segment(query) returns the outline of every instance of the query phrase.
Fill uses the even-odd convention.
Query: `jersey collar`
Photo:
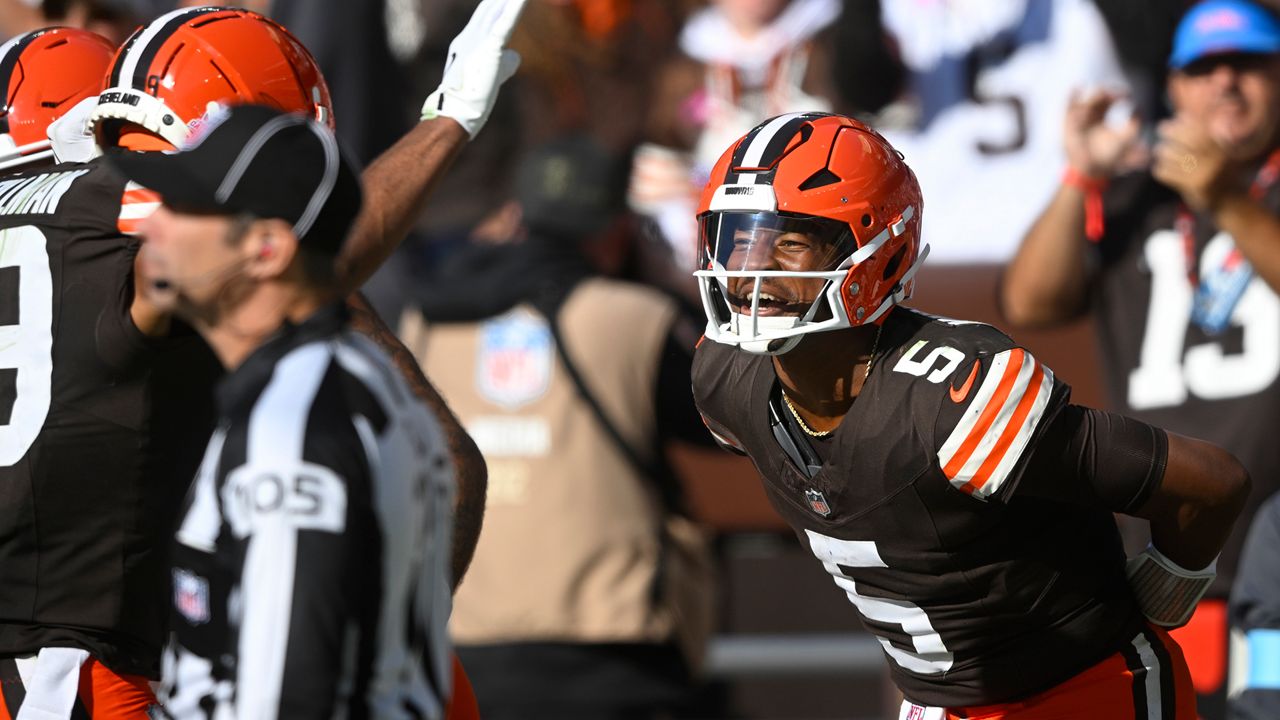
[[[249,409],[270,380],[277,362],[296,347],[343,332],[350,318],[345,303],[335,302],[324,306],[300,323],[295,324],[287,320],[275,333],[249,355],[240,366],[222,378],[216,390],[217,407],[221,418],[227,418]]]

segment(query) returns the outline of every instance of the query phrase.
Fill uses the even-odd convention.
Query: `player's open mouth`
[[[760,292],[757,313],[760,316],[789,315],[799,315],[808,308],[803,304],[792,302],[788,299],[766,292]],[[730,295],[729,300],[737,313],[747,315],[751,314],[751,296]]]

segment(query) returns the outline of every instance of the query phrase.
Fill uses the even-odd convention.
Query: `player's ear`
[[[263,280],[277,277],[285,273],[293,263],[297,253],[298,244],[291,225],[280,219],[261,219],[256,221],[245,239],[244,250],[248,265],[248,274],[256,279]]]

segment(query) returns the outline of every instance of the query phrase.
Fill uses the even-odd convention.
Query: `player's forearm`
[[[429,381],[412,355],[359,293],[347,298],[352,315],[352,326],[375,341],[390,357],[416,396],[430,408],[440,424],[455,468],[457,490],[455,498],[451,566],[453,587],[457,588],[473,556],[481,528],[487,493],[487,465],[478,447],[463,427],[434,386]]]
[[[338,260],[344,286],[349,291],[359,288],[393,252],[406,235],[421,212],[433,188],[468,141],[468,135],[458,123],[446,116],[423,121],[375,160],[363,173],[364,205]]]
[[[1223,231],[1231,235],[1237,247],[1250,263],[1257,274],[1276,292],[1280,293],[1280,219],[1244,191],[1222,197],[1214,206],[1215,224]]]
[[[1135,514],[1150,521],[1153,545],[1168,558],[1184,568],[1195,570],[1206,567],[1218,554],[1225,543],[1249,494],[1251,483],[1247,472],[1232,455],[1212,444],[1168,433],[1169,449],[1164,476],[1159,487]]]
[[[130,316],[135,327],[143,334],[149,337],[162,337],[169,333],[171,326],[171,315],[158,307],[147,298],[144,289],[144,283],[150,282],[145,273],[140,270],[140,259],[135,255],[134,264],[134,297],[130,307]]]
[[[1077,188],[1063,185],[1027,233],[1013,259],[1005,269],[999,290],[1002,310],[1008,323],[1021,327],[1042,327],[1060,324],[1078,317],[1086,308],[1088,273],[1084,194]]]
[[[479,133],[492,111],[500,86],[513,75],[519,65],[519,55],[505,47],[528,0],[479,0],[471,19],[450,44],[441,84],[423,104],[423,120],[408,134],[372,163],[363,175],[366,203],[338,263],[347,291],[357,289],[395,249],[421,211],[430,191],[464,145]]]

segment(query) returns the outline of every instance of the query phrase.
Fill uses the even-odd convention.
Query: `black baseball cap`
[[[302,113],[287,113],[260,105],[237,105],[209,116],[182,150],[175,152],[120,152],[108,154],[109,161],[127,178],[159,194],[166,205],[180,211],[225,214],[248,213],[261,218],[275,218],[290,222],[302,246],[337,254],[363,203],[359,174],[339,148],[332,131]]]

